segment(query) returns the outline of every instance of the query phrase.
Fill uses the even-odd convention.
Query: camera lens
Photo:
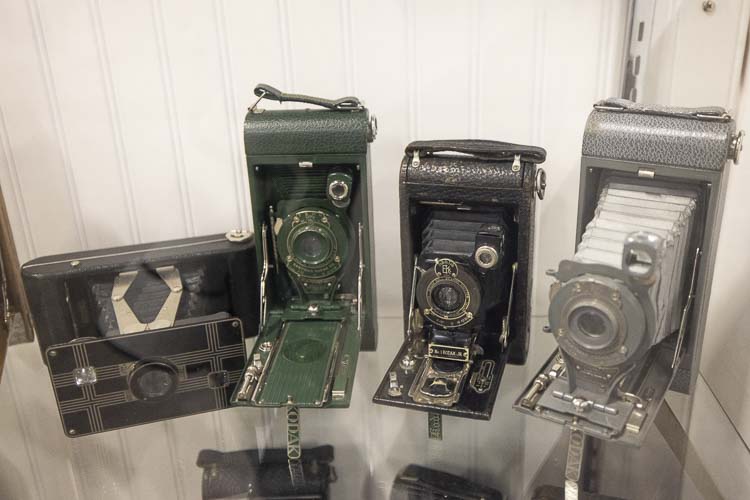
[[[432,291],[432,299],[434,304],[443,311],[450,312],[457,310],[464,302],[464,293],[456,286],[452,284],[441,284]]]
[[[349,189],[346,183],[340,180],[334,180],[329,186],[328,190],[329,194],[333,200],[337,201],[341,201],[345,199],[348,194]]]
[[[319,233],[315,231],[305,231],[298,236],[294,242],[293,250],[299,259],[306,263],[311,264],[319,263],[327,257],[331,248],[330,242]]]
[[[165,398],[176,391],[178,383],[177,370],[175,366],[168,362],[164,361],[141,361],[134,369],[131,373],[128,382],[131,391],[136,398],[140,400],[156,400]]]
[[[483,245],[476,250],[475,255],[475,261],[477,265],[484,269],[489,269],[493,267],[498,263],[499,257],[498,253],[496,249],[492,247],[487,245]]]
[[[583,333],[592,337],[600,337],[613,328],[609,319],[609,318],[597,309],[590,307],[583,307],[575,312],[575,323],[577,328]]]

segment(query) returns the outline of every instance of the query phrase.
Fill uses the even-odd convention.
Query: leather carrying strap
[[[465,139],[467,140],[449,140],[415,141],[409,144],[405,149],[406,155],[418,151],[420,155],[437,155],[444,152],[452,152],[466,154],[478,159],[502,161],[513,160],[516,155],[520,155],[523,162],[538,163],[544,162],[546,158],[546,150],[540,147],[521,145],[497,141]]]
[[[262,99],[268,99],[277,101],[281,103],[286,102],[296,102],[316,105],[333,110],[360,110],[365,108],[358,98],[349,96],[333,100],[306,95],[285,93],[267,84],[259,84],[254,88],[254,93],[259,99],[253,107]]]
[[[730,121],[731,117],[724,108],[716,106],[691,108],[683,107],[675,107],[655,105],[647,105],[620,98],[610,98],[597,102],[593,107],[598,111],[620,112],[653,115],[669,116],[681,118],[685,118],[709,121]]]

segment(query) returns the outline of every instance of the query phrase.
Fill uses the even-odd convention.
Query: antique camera
[[[560,262],[550,294],[549,329],[560,347],[515,405],[519,410],[562,423],[599,438],[613,439],[640,445],[669,387],[680,392],[691,393],[697,373],[727,178],[725,166],[728,159],[737,159],[743,134],[736,134],[734,120],[721,108],[680,108],[652,107],[612,98],[595,105],[584,132],[579,201],[577,247],[572,259]]]
[[[228,407],[231,393],[240,379],[246,359],[245,336],[255,335],[258,323],[257,278],[254,240],[249,232],[234,231],[224,234],[44,257],[25,263],[22,272],[42,355],[46,363],[66,435],[74,437]]]
[[[245,139],[254,223],[259,239],[258,265],[262,270],[260,286],[260,334],[244,372],[242,381],[233,395],[233,404],[261,407],[295,406],[302,407],[348,407],[360,348],[373,351],[376,343],[374,260],[370,249],[372,240],[369,145],[376,133],[375,120],[357,98],[350,97],[333,100],[283,93],[267,85],[259,85],[254,89],[259,101],[248,111],[245,123]],[[262,99],[318,105],[324,109],[266,110],[256,107]]]
[[[390,500],[434,500],[438,499],[459,500],[503,500],[503,494],[496,490],[455,475],[414,464],[410,464],[398,473],[393,484]]]
[[[533,223],[536,197],[542,198],[546,182],[543,170],[535,166],[545,160],[546,152],[540,148],[483,140],[420,141],[409,144],[401,166],[400,187],[405,340],[374,396],[375,403],[489,420],[505,363],[525,363],[528,344]]]
[[[221,452],[213,450],[201,450],[196,464],[203,469],[202,490],[202,499],[207,500],[230,498],[293,500],[299,499],[324,500],[329,499],[329,484],[336,481],[336,471],[332,464],[334,457],[334,447],[327,445],[305,449],[301,459],[296,461],[289,461],[285,449],[251,449],[232,452]]]

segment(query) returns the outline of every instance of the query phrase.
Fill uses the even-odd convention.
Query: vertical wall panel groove
[[[348,95],[357,96],[356,73],[356,62],[353,31],[354,31],[352,13],[351,0],[339,0],[340,4],[340,23],[343,42],[345,65],[347,69],[346,73],[346,87]]]
[[[542,8],[536,8],[534,18],[534,40],[533,59],[534,70],[533,85],[534,91],[531,106],[533,119],[531,122],[530,136],[534,145],[542,145],[543,141],[543,130],[544,126],[543,122],[544,106],[544,61],[546,50],[546,39],[545,35],[546,13]]]
[[[481,70],[480,65],[482,60],[481,55],[481,32],[480,13],[481,7],[480,0],[473,0],[470,7],[471,17],[470,29],[471,45],[469,80],[469,117],[468,138],[479,138],[481,135],[481,96],[480,92],[481,82]]]
[[[170,466],[169,468],[172,472],[175,486],[175,490],[177,493],[177,498],[181,500],[187,498],[184,484],[181,457],[179,457],[176,451],[174,426],[174,422],[170,421],[163,422],[163,425],[167,438],[167,443],[170,460]]]
[[[737,83],[742,83],[742,71],[748,63],[745,52],[746,51],[748,30],[744,33],[745,44],[736,46],[735,62],[733,66],[732,74],[730,80],[731,83],[726,103],[727,108],[732,112],[738,111],[739,101],[743,86]],[[750,2],[742,1],[741,12],[737,17],[737,32],[741,33],[744,25],[748,17],[748,10],[750,10]]]
[[[160,71],[165,99],[165,105],[167,112],[170,136],[175,168],[179,180],[178,184],[179,192],[184,218],[185,230],[189,236],[195,235],[193,213],[190,198],[190,191],[187,178],[180,126],[179,113],[176,103],[174,84],[172,76],[168,44],[164,27],[163,8],[161,0],[152,0],[151,5],[154,27],[154,33],[158,49]]]
[[[595,100],[607,98],[611,91],[609,87],[608,77],[610,73],[610,66],[611,48],[613,35],[611,27],[611,21],[613,10],[612,4],[608,2],[603,2],[599,4],[600,12],[600,21],[599,46],[596,94],[593,98]]]
[[[241,227],[247,229],[251,227],[250,219],[249,183],[247,179],[247,175],[243,175],[245,168],[244,155],[238,145],[242,145],[241,138],[242,133],[241,121],[234,111],[237,103],[232,67],[233,67],[229,39],[231,38],[226,18],[226,8],[224,0],[213,0],[213,11],[215,20],[218,48],[217,53],[220,59],[221,71],[221,78],[223,89],[223,99],[225,108],[227,144],[232,161],[235,184],[235,194],[238,217]],[[250,93],[251,89],[246,89]]]
[[[530,107],[532,117],[529,134],[532,145],[544,147],[544,107],[545,95],[544,91],[545,75],[546,35],[546,11],[538,5],[534,10],[533,21],[534,33],[532,62],[533,66],[533,95]],[[539,276],[539,271],[545,268],[546,263],[542,263],[540,257],[542,218],[543,206],[537,208],[535,215],[536,234],[533,247],[534,251],[533,276]],[[544,314],[544,301],[538,298],[544,295],[541,291],[545,285],[535,278],[531,283],[532,303],[532,313],[539,313],[540,305],[542,310],[541,314]],[[530,340],[530,350],[534,347],[535,339],[532,331],[532,336]],[[554,177],[548,177],[548,181],[554,181]],[[542,168],[546,167],[543,163]]]
[[[38,441],[28,424],[33,421],[29,413],[34,411],[34,401],[27,396],[25,397],[20,393],[16,384],[9,381],[11,392],[18,403],[16,407],[19,413],[19,417],[25,442],[34,443]],[[33,474],[40,492],[41,499],[58,499],[56,485],[50,485],[40,463],[40,459],[36,454],[45,452],[41,447],[37,446],[30,451]],[[63,485],[65,491],[72,487],[75,493],[75,499],[81,499],[80,488],[82,480],[80,472],[74,468],[72,460],[65,460],[70,478],[70,485]],[[18,364],[24,362],[18,357],[9,356],[6,361],[6,369],[12,380],[18,380],[23,378],[23,372]],[[61,432],[59,422],[54,422],[55,426],[54,431]],[[61,461],[68,457],[66,455]]]
[[[408,55],[407,60],[407,76],[409,92],[408,103],[408,118],[409,142],[416,140],[418,136],[418,73],[416,69],[417,54],[416,33],[417,25],[416,6],[416,2],[408,1],[404,3],[405,7],[406,25],[406,45],[405,49]]]
[[[278,0],[278,14],[279,30],[283,63],[284,77],[285,92],[296,92],[295,79],[294,80],[293,61],[292,46],[290,30],[290,24],[287,0]]]
[[[88,248],[88,243],[75,181],[75,177],[66,137],[63,120],[61,115],[59,102],[55,87],[55,81],[51,68],[42,19],[37,0],[26,0],[34,38],[40,70],[43,78],[53,120],[54,128],[64,167],[65,176],[67,184],[67,193],[73,210],[75,225],[79,242],[82,248]]]
[[[5,371],[3,383],[8,386],[11,397],[11,405],[14,409],[21,432],[24,445],[24,451],[31,465],[31,473],[33,481],[32,487],[36,498],[47,498],[43,497],[41,489],[42,481],[42,474],[34,450],[28,445],[31,441],[28,427],[23,415],[19,409],[22,399],[17,393],[17,388],[13,381],[14,375],[9,365]]]
[[[107,42],[103,27],[101,8],[101,0],[88,0],[88,4],[92,27],[96,41],[96,46],[104,88],[108,106],[108,115],[116,153],[115,157],[121,182],[125,196],[128,215],[130,237],[133,243],[140,243],[142,239],[136,211],[132,180],[130,174],[123,133],[119,105],[113,80],[111,66],[108,53]]]
[[[67,461],[67,468],[68,474],[71,480],[71,484],[73,488],[75,497],[77,499],[83,498],[80,489],[80,481],[73,461]],[[58,498],[54,495],[46,498],[54,499]]]
[[[32,258],[37,256],[36,247],[34,240],[33,234],[30,229],[28,210],[20,183],[16,161],[10,141],[9,133],[3,109],[0,106],[0,140],[8,168],[12,184],[12,189],[17,206],[17,210],[21,218],[22,232],[27,248],[28,253],[27,257]],[[16,230],[13,234],[19,234]]]
[[[118,441],[122,456],[122,463],[124,471],[126,486],[128,490],[129,496],[132,500],[137,500],[138,496],[134,493],[135,483],[134,478],[132,474],[133,466],[132,458],[126,437],[126,430],[116,430]]]

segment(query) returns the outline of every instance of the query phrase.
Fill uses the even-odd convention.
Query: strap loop
[[[254,90],[254,94],[260,99],[249,109],[253,110],[262,99],[267,99],[277,101],[281,103],[286,102],[296,102],[316,105],[333,110],[363,110],[364,107],[359,99],[355,97],[349,96],[333,100],[306,95],[285,93],[267,84],[258,84]]]
[[[418,151],[420,155],[426,156],[449,152],[465,154],[478,159],[499,161],[513,160],[515,156],[520,155],[521,161],[532,163],[543,163],[546,158],[546,150],[539,147],[521,145],[497,141],[469,139],[465,140],[450,140],[416,141],[409,144],[405,150],[407,155]]]

